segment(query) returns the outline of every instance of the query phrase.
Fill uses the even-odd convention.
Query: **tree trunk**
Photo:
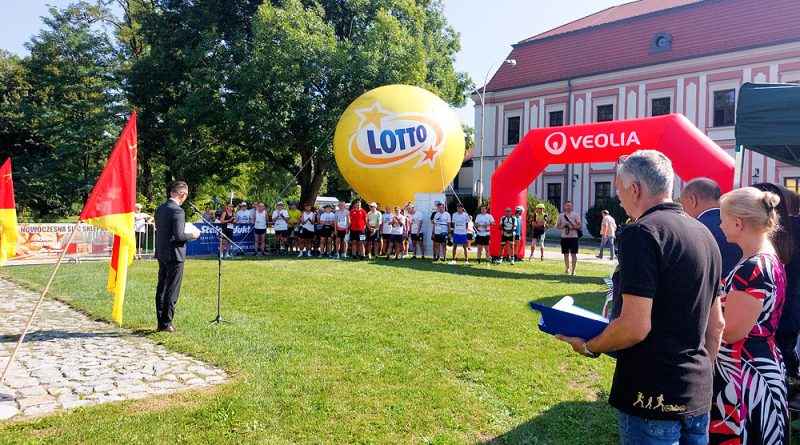
[[[153,202],[153,189],[152,191],[153,181],[152,166],[151,161],[148,157],[144,157],[141,162],[142,168],[142,180],[141,182],[143,191],[143,195],[151,202]]]
[[[300,203],[314,203],[319,193],[326,171],[326,167],[324,164],[320,164],[317,160],[313,159],[307,163],[298,176],[298,180],[301,190],[301,194]],[[305,164],[306,159],[302,159],[304,155],[301,155],[301,158]]]

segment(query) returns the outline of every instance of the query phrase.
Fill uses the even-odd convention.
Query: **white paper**
[[[200,230],[194,225],[191,223],[187,222],[185,223],[184,232],[185,234],[189,234],[200,233]]]
[[[587,310],[574,305],[574,299],[570,296],[565,296],[554,305],[552,307],[559,310],[595,320],[602,321],[607,323],[608,319],[599,314]]]

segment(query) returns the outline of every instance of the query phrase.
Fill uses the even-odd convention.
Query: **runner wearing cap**
[[[538,203],[535,208],[535,213],[533,214],[531,223],[533,231],[533,236],[530,249],[530,254],[529,259],[533,260],[537,244],[538,243],[540,250],[540,260],[544,261],[544,244],[547,225],[547,215],[545,212],[545,203]]]
[[[332,206],[328,204],[324,206],[324,212],[318,216],[321,227],[320,234],[320,245],[319,243],[320,258],[325,257],[333,258],[333,254],[332,250],[333,246],[332,235],[333,237],[334,227],[336,216],[332,211]]]
[[[392,231],[392,222],[394,218],[393,212],[391,206],[387,205],[383,214],[381,218],[381,225],[380,236],[381,244],[380,255],[387,255],[390,249],[392,244],[390,239]]]
[[[252,222],[251,213],[248,209],[246,201],[239,204],[239,210],[236,211],[236,224],[248,224]]]
[[[433,239],[434,261],[440,261],[444,262],[446,257],[447,244],[447,240],[449,233],[449,228],[451,221],[451,215],[445,211],[445,207],[443,203],[439,202],[437,205],[437,209],[432,218],[433,228]]]
[[[298,241],[300,220],[302,213],[297,207],[297,202],[290,202],[290,207],[288,211],[288,217],[287,221],[289,234],[288,237],[288,251],[292,251],[292,249],[298,248]]]
[[[479,265],[481,262],[481,255],[485,250],[487,260],[489,260],[489,252],[488,248],[490,239],[491,227],[495,225],[495,221],[492,215],[488,211],[487,206],[483,205],[480,208],[480,214],[477,215],[475,219],[476,230],[477,234],[475,242],[477,246],[477,260]]]
[[[222,226],[222,231],[225,237],[220,237],[220,255],[224,258],[231,258],[231,245],[229,239],[232,240],[234,231],[236,216],[231,203],[228,203],[225,208],[220,217],[220,222]]]
[[[422,227],[424,219],[422,213],[416,211],[413,205],[409,207],[407,218],[408,230],[410,241],[411,249],[413,253],[412,259],[416,259],[418,253],[421,253],[421,258],[424,259],[424,249],[422,236],[423,232]]]
[[[266,241],[266,234],[268,214],[262,202],[258,202],[256,205],[256,210],[254,214],[254,225],[255,241],[254,256],[258,255],[260,250],[261,255],[265,257]]]
[[[403,234],[406,224],[406,217],[401,214],[401,209],[399,206],[394,208],[394,212],[390,215],[392,219],[389,223],[390,229],[389,245],[386,251],[386,259],[389,259],[393,251],[395,260],[399,259],[399,255],[402,248]]]
[[[451,221],[452,221],[451,226],[453,230],[453,243],[452,258],[449,264],[456,264],[457,249],[460,245],[463,248],[465,257],[465,265],[469,265],[469,255],[467,246],[468,242],[467,235],[467,227],[470,221],[470,216],[465,212],[463,203],[457,203],[457,211],[452,214]]]
[[[285,253],[283,243],[288,236],[289,227],[288,226],[289,212],[284,208],[284,204],[281,200],[276,203],[276,208],[272,213],[271,218],[275,235],[275,245],[278,253]]]
[[[369,258],[377,258],[382,253],[380,232],[382,223],[381,219],[382,215],[378,208],[377,203],[373,202],[369,205],[370,209],[367,213],[366,244],[366,253]]]
[[[353,203],[353,207],[350,211],[350,231],[351,253],[352,258],[357,259],[364,259],[364,242],[366,238],[364,232],[366,228],[367,213],[361,206],[361,200],[357,200]]]
[[[516,255],[514,251],[515,247],[515,239],[518,219],[513,214],[511,208],[505,208],[505,215],[500,219],[501,241],[501,256],[498,263],[502,263],[502,259],[507,255],[507,247],[511,244],[511,254],[507,256],[511,265],[513,265]]]
[[[347,244],[345,240],[350,223],[349,218],[349,212],[346,208],[345,202],[341,201],[338,204],[338,209],[334,212],[336,224],[336,251],[335,258],[347,257]]]

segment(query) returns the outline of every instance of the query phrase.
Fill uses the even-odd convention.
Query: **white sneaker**
[[[341,258],[340,257],[340,254],[338,253],[336,253],[334,258],[337,259]]]
[[[469,261],[467,260],[465,260],[464,264],[467,265],[469,265]]]
[[[308,254],[305,256],[310,257],[312,256],[310,251],[305,252]]]
[[[571,274],[572,276],[576,276],[576,272],[574,270]]]
[[[456,261],[455,260],[452,260],[447,264],[454,265],[456,264]]]
[[[303,253],[302,251],[297,255],[298,259],[299,257],[303,257]]]

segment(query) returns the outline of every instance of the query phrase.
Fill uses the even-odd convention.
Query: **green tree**
[[[463,105],[470,82],[466,74],[454,72],[452,65],[460,47],[458,34],[446,23],[440,1],[383,0],[370,2],[359,0],[277,0],[260,6],[253,22],[253,55],[232,80],[232,98],[237,99],[236,114],[229,122],[229,127],[237,129],[240,142],[280,166],[297,172],[302,202],[311,201],[318,195],[326,175],[335,168],[331,137],[339,117],[349,103],[368,90],[387,84],[409,84],[426,88],[454,106]]]

